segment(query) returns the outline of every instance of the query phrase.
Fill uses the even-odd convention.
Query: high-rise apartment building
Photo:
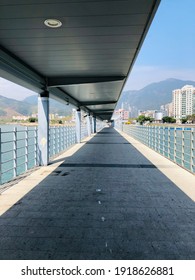
[[[177,121],[189,115],[195,114],[195,87],[194,87],[191,85],[187,85],[180,89],[173,90],[172,102],[173,104],[173,114]]]

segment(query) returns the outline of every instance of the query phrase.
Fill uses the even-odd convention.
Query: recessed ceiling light
[[[60,20],[54,19],[46,19],[44,22],[45,25],[51,28],[58,28],[62,26],[62,22]]]

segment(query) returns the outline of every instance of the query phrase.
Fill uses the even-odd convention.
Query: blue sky
[[[150,28],[140,52],[135,63],[125,88],[125,90],[132,89],[139,89],[148,84],[153,82],[157,82],[169,78],[176,78],[184,80],[195,80],[195,17],[194,19],[195,11],[195,0],[161,0],[161,3]]]
[[[170,78],[177,78],[183,80],[195,80],[195,0],[161,0],[161,3],[146,37],[143,45],[128,79],[125,86],[124,90],[140,89],[153,82],[158,82]],[[5,90],[7,97],[18,99],[22,99],[29,95],[35,94],[34,93],[13,84],[6,82],[0,78],[0,95],[4,95]],[[19,94],[16,96],[16,91]]]

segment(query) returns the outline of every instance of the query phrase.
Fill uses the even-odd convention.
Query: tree
[[[139,121],[140,125],[144,125],[142,124],[147,121],[152,122],[153,119],[151,117],[147,117],[143,115],[139,115],[141,116],[137,116],[139,117],[136,119],[138,123]]]
[[[182,124],[185,124],[186,123],[188,119],[186,118],[182,118],[181,121]]]
[[[137,116],[139,117],[135,120],[138,120],[136,121],[140,123],[141,126],[143,124],[145,120],[145,116],[143,115],[139,115],[141,116]]]
[[[162,118],[163,123],[176,123],[176,119],[175,119],[172,117],[166,116]]]
[[[187,120],[193,123],[195,123],[195,114],[191,114],[193,115],[188,115],[187,118]]]
[[[34,117],[30,117],[29,120],[30,123],[34,123],[38,121],[38,119]]]

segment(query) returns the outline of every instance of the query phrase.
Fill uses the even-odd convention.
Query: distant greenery
[[[195,114],[191,114],[193,115],[188,115],[187,117],[187,121],[189,121],[193,123],[195,123]]]
[[[27,120],[31,123],[39,122],[38,121],[38,119],[34,117],[31,117]]]
[[[182,124],[184,124],[189,120],[186,118],[182,118],[181,121]]]
[[[145,115],[141,115],[135,120],[138,120],[136,121],[140,123],[140,125],[143,125],[143,123],[148,122],[146,121],[151,122],[153,121],[153,118],[144,116]]]
[[[163,123],[176,123],[176,119],[172,117],[166,116],[162,118]]]

